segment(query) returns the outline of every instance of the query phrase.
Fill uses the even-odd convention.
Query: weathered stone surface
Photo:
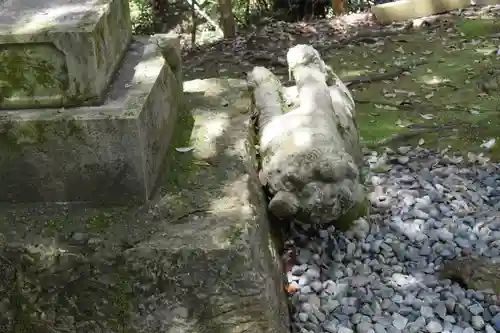
[[[0,108],[9,109],[94,105],[102,102],[112,77],[118,67],[131,38],[131,24],[128,0],[5,0],[0,11],[0,96]]]
[[[83,212],[71,207],[61,209],[38,206],[24,210],[16,207],[9,212],[0,209],[0,232],[6,239],[0,247],[0,280],[9,282],[0,284],[1,320],[8,333],[21,326],[31,332],[71,333],[75,332],[96,333],[126,332],[131,333],[288,333],[288,315],[279,260],[271,239],[264,200],[255,167],[256,161],[248,110],[249,102],[243,80],[194,80],[185,86],[186,96],[195,106],[191,112],[181,112],[168,157],[164,182],[150,206],[142,208],[87,209]],[[177,152],[174,147],[193,147],[190,152]],[[16,276],[14,267],[22,268]]]
[[[450,10],[464,8],[471,6],[471,0],[399,0],[393,2],[372,6],[371,11],[375,17],[377,22],[381,24],[388,24],[395,22],[403,21],[443,13]]]
[[[161,165],[165,156],[182,97],[182,87],[174,73],[179,71],[178,67],[166,64],[154,37],[148,38],[138,38],[132,43],[104,104],[100,106],[67,109],[7,110],[0,113],[0,161],[1,185],[0,201],[6,202],[67,201],[80,201],[106,203],[147,199],[155,185]],[[180,47],[178,38],[171,38],[171,43]]]
[[[309,45],[298,45],[288,50],[287,59],[297,85],[298,95],[291,99],[299,102],[294,108],[285,111],[285,106],[295,102],[284,101],[283,96],[292,95],[284,92],[280,82],[269,70],[258,66],[250,73],[248,78],[254,101],[253,109],[258,120],[260,155],[262,159],[260,174],[262,185],[267,187],[271,197],[268,209],[277,217],[283,219],[298,219],[305,223],[317,224],[334,223],[341,228],[347,228],[352,221],[366,213],[366,197],[360,176],[359,168],[362,161],[362,155],[357,127],[354,118],[354,102],[348,88],[333,74],[329,79],[330,73],[317,51]],[[328,86],[326,81],[332,81],[332,85]]]
[[[472,1],[475,5],[482,6],[495,5],[500,4],[500,0],[472,0]]]

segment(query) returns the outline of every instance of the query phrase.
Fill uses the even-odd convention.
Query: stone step
[[[179,39],[175,37],[136,37],[129,48],[103,105],[60,109],[50,108],[38,109],[0,110],[0,188],[0,202],[56,202],[77,201],[103,203],[138,201],[145,202],[154,188],[166,153],[182,99],[182,86]],[[159,45],[159,40],[169,47],[167,52],[170,63],[166,63]]]
[[[287,304],[283,289],[283,279],[280,263],[266,214],[266,205],[256,170],[255,152],[246,83],[241,80],[206,79],[188,82],[185,86],[186,98],[193,109],[180,112],[161,185],[153,201],[145,207],[87,208],[32,205],[0,209],[0,236],[4,234],[4,242],[0,241],[0,294],[5,295],[0,314],[0,332],[14,332],[23,330],[31,332],[61,332],[110,333],[118,332],[151,333],[289,333]],[[24,283],[20,296],[12,287],[16,281]],[[24,268],[14,275],[16,267]]]
[[[78,106],[101,103],[113,75],[118,67],[131,38],[131,24],[128,0],[5,0],[0,7],[0,91],[0,108],[11,109]]]
[[[382,24],[386,24],[424,17],[442,13],[455,9],[465,8],[471,6],[471,0],[399,0],[393,2],[372,6],[371,11],[378,23]]]

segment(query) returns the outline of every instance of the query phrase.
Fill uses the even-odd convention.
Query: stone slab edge
[[[157,42],[158,37],[136,37],[128,52],[104,105],[100,106],[65,109],[45,109],[5,110],[0,113],[0,172],[3,176],[0,180],[1,191],[0,202],[64,202],[71,201],[95,202],[101,204],[147,200],[154,187],[167,150],[182,98],[181,69],[179,59],[174,67],[166,63]],[[172,42],[172,49],[180,48],[179,38],[165,37]]]
[[[466,8],[471,6],[471,0],[402,0],[393,2],[376,5],[371,7],[371,11],[376,20],[379,24],[389,24],[393,22],[398,22],[443,13],[455,9]]]
[[[103,102],[108,86],[120,64],[131,39],[132,33],[129,4],[127,0],[107,0],[90,5],[90,2],[83,4],[85,11],[67,15],[67,21],[59,21],[51,15],[52,8],[47,9],[45,15],[39,14],[35,20],[29,15],[30,9],[25,15],[28,21],[23,24],[0,24],[0,45],[3,49],[0,53],[0,61],[5,68],[0,74],[1,87],[0,92],[0,108],[9,109],[95,105]],[[65,3],[59,6],[65,9]],[[69,6],[70,10],[76,6]]]
[[[165,185],[165,199],[157,205],[163,207],[158,214],[165,216],[156,224],[161,227],[151,238],[124,252],[128,263],[138,271],[162,271],[166,282],[162,289],[166,295],[157,299],[151,307],[157,310],[133,320],[133,327],[146,327],[145,332],[209,333],[215,332],[234,333],[289,333],[289,312],[283,288],[283,273],[280,257],[277,251],[277,240],[273,237],[267,214],[267,206],[258,177],[253,124],[250,119],[250,101],[247,94],[245,80],[208,79],[191,81],[185,90],[187,96],[200,94],[204,96],[191,111],[195,122],[191,137],[194,155],[206,159],[214,151],[213,162],[190,172],[192,179],[180,174],[180,187]],[[227,127],[212,148],[208,134],[222,118]],[[144,280],[146,289],[157,289],[159,284]],[[185,205],[192,205],[189,213],[185,214]],[[203,202],[211,207],[203,209]],[[178,165],[169,165],[177,171]],[[238,92],[244,92],[239,98]]]

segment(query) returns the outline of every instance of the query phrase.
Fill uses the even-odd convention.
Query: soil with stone
[[[315,229],[293,222],[284,257],[294,332],[368,333],[405,332],[491,333],[500,331],[500,217],[499,213],[500,181],[497,144],[499,95],[500,41],[498,18],[500,12],[498,7],[472,8],[424,20],[424,27],[412,28],[408,25],[381,27],[365,20],[361,28],[356,25],[357,16],[332,22],[289,24],[276,24],[267,33],[268,43],[258,34],[206,49],[205,59],[212,59],[212,52],[221,54],[216,66],[207,71],[187,57],[192,75],[211,75],[215,67],[223,75],[242,76],[252,65],[266,66],[287,80],[283,56],[291,45],[308,42],[319,49],[325,59],[349,85],[357,102],[357,120],[366,150],[366,179],[373,212],[363,220],[357,221],[356,231],[344,233],[329,227]],[[259,52],[252,47],[254,38],[259,40]]]

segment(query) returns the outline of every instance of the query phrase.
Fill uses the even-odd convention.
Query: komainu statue
[[[264,67],[256,67],[248,75],[248,82],[252,94],[253,110],[256,122],[261,160],[260,179],[271,195],[269,210],[275,216],[282,219],[295,219],[304,223],[317,224],[334,223],[338,226],[348,227],[351,221],[366,214],[366,197],[360,174],[363,158],[357,126],[355,120],[354,100],[349,90],[321,58],[319,52],[309,45],[298,45],[288,50],[287,59],[289,70],[297,86],[285,88],[277,77]]]

